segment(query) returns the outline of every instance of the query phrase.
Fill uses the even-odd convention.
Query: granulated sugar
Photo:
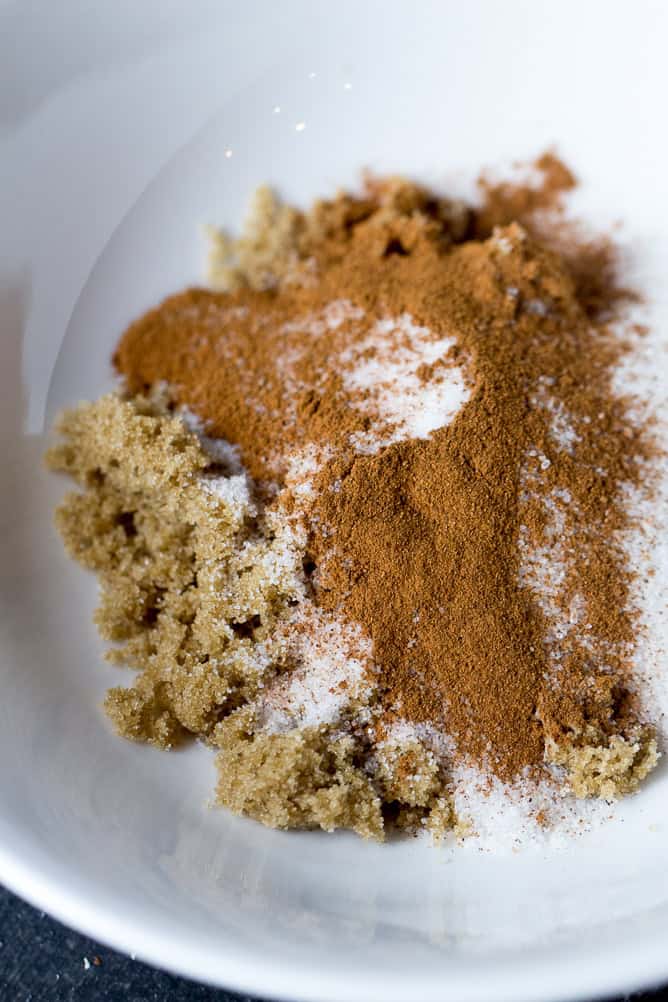
[[[668,462],[664,454],[661,462],[647,464],[645,482],[634,488],[629,485],[626,490],[626,504],[631,517],[631,529],[621,540],[634,573],[629,603],[637,615],[637,629],[632,657],[637,691],[646,718],[655,721],[663,736],[664,741],[668,740]],[[617,391],[631,396],[631,415],[638,425],[650,421],[660,437],[668,427],[668,391],[664,374],[668,353],[664,333],[642,325],[647,310],[639,305],[629,317],[637,322],[632,331],[633,347],[616,373],[615,386]]]
[[[205,491],[215,495],[226,503],[233,511],[252,516],[256,514],[257,510],[251,495],[251,490],[247,475],[242,474],[225,477],[216,476],[202,478],[202,485]]]
[[[358,628],[323,612],[307,599],[298,608],[281,631],[289,658],[296,666],[289,674],[279,677],[261,693],[255,705],[259,728],[272,733],[284,732],[296,727],[314,727],[338,723],[342,712],[352,701],[366,703],[370,688],[368,677],[368,666],[371,659],[371,645]]]
[[[196,435],[202,448],[207,455],[229,475],[247,475],[241,460],[239,447],[221,438],[210,437],[206,433],[204,424],[199,417],[186,407],[180,407],[177,412],[187,428]],[[160,392],[165,393],[165,387],[160,387]]]
[[[432,431],[449,424],[470,395],[462,368],[454,364],[447,365],[448,357],[456,342],[450,337],[435,337],[431,330],[415,324],[408,313],[395,318],[388,318],[378,321],[368,336],[363,337],[339,356],[339,363],[345,387],[351,394],[353,404],[392,426],[391,434],[382,436],[374,443],[373,436],[357,437],[354,442],[359,450],[369,454],[395,442],[413,438],[428,438]],[[439,365],[435,373],[428,370],[435,365]]]
[[[549,388],[551,381],[551,377],[543,377],[539,382],[539,390],[532,398],[532,404],[545,408],[551,414],[551,435],[556,446],[572,454],[574,445],[581,439],[573,424],[572,418],[567,412],[563,404],[550,395]]]
[[[547,619],[548,626],[544,642],[549,645],[552,660],[558,661],[562,655],[559,644],[583,618],[583,598],[577,594],[569,599],[569,614],[564,618],[561,599],[569,568],[567,552],[574,545],[566,533],[564,507],[572,503],[569,490],[562,488],[555,488],[546,495],[532,494],[531,487],[534,477],[527,476],[525,480],[525,491],[528,499],[541,504],[545,513],[544,542],[537,547],[530,542],[527,527],[520,525],[518,543],[522,559],[519,572],[520,583],[531,589],[532,595]]]

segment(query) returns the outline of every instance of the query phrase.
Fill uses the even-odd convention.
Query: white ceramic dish
[[[32,902],[88,933],[158,965],[217,984],[263,995],[320,1002],[574,999],[627,990],[668,977],[668,774],[664,767],[641,795],[618,809],[614,821],[559,848],[524,847],[490,853],[409,842],[370,846],[346,834],[277,833],[205,806],[214,782],[212,758],[203,748],[170,755],[122,743],[111,735],[97,706],[107,685],[118,682],[118,670],[105,665],[91,618],[95,582],[66,560],[51,525],[51,510],[63,486],[42,472],[43,431],[58,407],[106,388],[110,347],[128,320],[163,295],[201,277],[203,248],[198,223],[237,223],[252,187],[268,179],[300,201],[356,179],[360,167],[409,171],[460,191],[482,166],[537,153],[556,140],[584,181],[577,207],[595,224],[621,217],[638,276],[655,294],[650,318],[668,331],[666,296],[658,286],[668,264],[665,183],[668,149],[660,120],[668,78],[662,45],[668,18],[661,5],[566,5],[541,12],[528,3],[406,6],[368,3],[358,12],[346,2],[316,16],[308,5],[297,2],[281,7],[217,5],[115,5],[113,14],[74,3],[50,7],[0,3],[0,219],[0,440],[3,450],[0,553],[0,879]],[[69,65],[54,58],[49,33],[67,37]],[[278,39],[285,50],[278,69],[267,70]],[[122,222],[124,211],[153,175],[158,175]]]

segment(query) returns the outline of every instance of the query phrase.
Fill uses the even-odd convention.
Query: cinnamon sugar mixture
[[[141,670],[132,687],[111,690],[106,707],[120,734],[167,747],[196,734],[219,750],[219,802],[277,827],[346,827],[380,839],[389,823],[411,830],[426,826],[438,834],[463,822],[452,811],[451,779],[455,763],[497,780],[609,800],[632,792],[658,761],[656,738],[635,697],[631,667],[636,626],[625,540],[633,525],[624,500],[630,488],[642,491],[657,446],[612,388],[613,374],[628,346],[615,325],[628,294],[618,287],[610,246],[582,239],[560,214],[561,194],[576,183],[567,168],[549,153],[537,161],[535,180],[522,185],[482,183],[483,206],[470,209],[403,180],[368,180],[362,196],[342,194],[305,212],[280,205],[266,189],[258,192],[247,229],[238,241],[214,234],[211,289],[191,289],[171,297],[129,326],[113,357],[125,391],[65,414],[49,463],[74,475],[83,490],[67,497],[57,516],[68,551],[99,574],[103,597],[97,620],[103,636],[117,643],[109,656]]]

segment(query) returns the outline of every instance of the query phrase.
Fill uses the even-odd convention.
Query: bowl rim
[[[571,1002],[587,998],[602,998],[650,989],[668,980],[668,956],[662,931],[625,941],[624,945],[612,940],[598,950],[587,945],[562,947],[558,954],[545,948],[527,950],[520,964],[490,960],[484,965],[467,965],[467,969],[420,976],[410,971],[384,980],[381,970],[371,969],[364,975],[354,972],[352,977],[334,962],[329,969],[268,960],[258,964],[257,952],[250,946],[240,953],[237,945],[230,946],[221,941],[212,963],[211,950],[184,942],[164,929],[155,933],[130,914],[122,917],[114,907],[105,908],[103,900],[83,897],[51,871],[46,860],[30,864],[4,843],[0,843],[0,882],[20,898],[84,936],[92,938],[121,953],[159,969],[213,987],[289,1002],[412,1002],[416,997],[425,1002]]]

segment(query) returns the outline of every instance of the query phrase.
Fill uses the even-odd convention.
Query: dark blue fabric
[[[5,1002],[259,1002],[248,997],[206,987],[169,975],[115,952],[73,932],[0,887],[0,1001]]]

